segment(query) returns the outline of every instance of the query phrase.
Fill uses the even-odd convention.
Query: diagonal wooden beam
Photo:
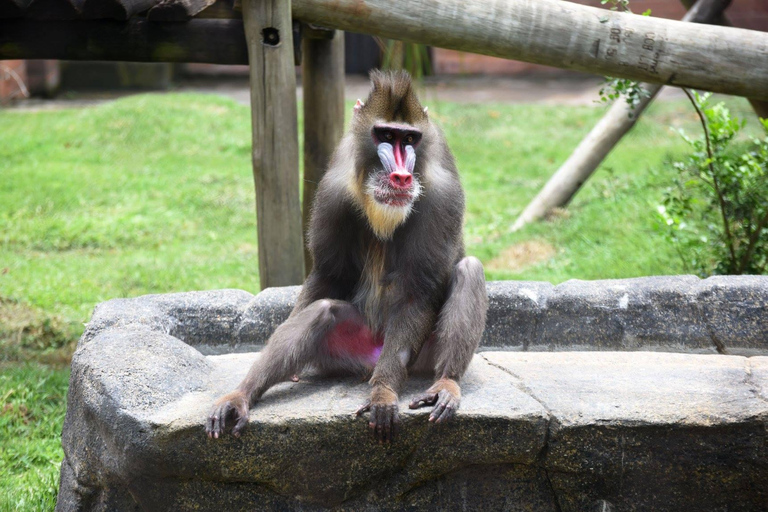
[[[567,205],[573,197],[623,137],[635,124],[647,107],[659,93],[663,86],[658,84],[641,84],[647,94],[632,109],[623,98],[617,100],[603,117],[580,143],[567,160],[549,180],[538,194],[526,207],[512,226],[512,231],[517,231],[527,224],[547,216],[553,209]],[[693,23],[706,23],[720,19],[724,11],[732,0],[698,0],[686,14],[682,21]]]

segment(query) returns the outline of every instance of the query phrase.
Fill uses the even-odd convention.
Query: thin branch
[[[749,238],[747,248],[740,261],[740,269],[743,271],[755,248],[761,232],[766,225],[768,225],[768,208],[765,213],[758,223],[756,228]]]
[[[682,88],[694,107],[698,115],[704,130],[706,145],[708,156],[708,164],[712,178],[713,184],[717,195],[723,221],[727,244],[731,257],[732,264],[736,264],[737,260],[733,243],[733,239],[728,222],[726,211],[726,207],[725,200],[719,186],[714,167],[714,156],[711,144],[709,128],[704,114],[691,92],[686,88]]]

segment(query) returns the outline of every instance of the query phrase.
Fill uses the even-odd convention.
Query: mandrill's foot
[[[206,421],[206,432],[209,438],[217,438],[224,433],[226,422],[229,417],[237,421],[232,429],[232,435],[238,437],[248,421],[248,417],[250,405],[247,397],[242,391],[235,391],[222,397],[216,401]]]
[[[381,444],[389,444],[395,437],[399,429],[400,422],[397,401],[397,394],[391,389],[385,386],[375,386],[372,392],[371,399],[362,406],[356,413],[359,416],[366,412],[370,411],[369,422],[369,427],[374,437]]]
[[[460,404],[461,394],[460,388],[457,382],[451,379],[445,378],[441,378],[434,383],[426,392],[416,398],[410,403],[409,408],[414,409],[424,406],[434,406],[429,418],[429,422],[441,423],[446,422],[454,416]]]

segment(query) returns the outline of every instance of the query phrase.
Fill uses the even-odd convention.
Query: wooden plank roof
[[[108,19],[125,21],[133,17],[144,18],[150,21],[165,22],[185,21],[196,17],[200,18],[241,19],[241,14],[232,1],[226,0],[0,0],[0,19],[24,18],[37,20],[58,21]]]

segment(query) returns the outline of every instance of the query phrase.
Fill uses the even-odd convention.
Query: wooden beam
[[[24,12],[29,4],[31,0],[0,0],[0,19],[17,18],[23,16]]]
[[[763,101],[752,98],[747,98],[759,118],[768,119],[768,101]],[[712,23],[713,24],[730,27],[734,26],[723,11]],[[680,0],[686,8],[691,8],[695,1],[693,0]]]
[[[253,156],[253,171],[255,184],[258,231],[259,273],[261,288],[301,284],[304,275],[301,210],[299,190],[297,104],[290,0],[243,0],[243,17],[250,67]]]
[[[641,98],[637,105],[630,107],[623,98],[618,99],[581,142],[566,161],[548,181],[542,189],[527,206],[512,226],[512,231],[517,231],[527,224],[545,217],[554,209],[567,205],[578,191],[623,137],[636,123],[638,119],[664,86],[657,84],[641,84],[647,95]],[[694,23],[705,23],[719,19],[731,0],[699,0],[686,14],[682,21]]]
[[[85,19],[107,19],[126,20],[139,13],[151,8],[158,0],[84,0],[82,11],[82,17]]]
[[[648,82],[707,90],[768,101],[768,34],[755,31],[713,26],[705,28],[677,21],[609,11],[558,0],[498,0],[493,2],[481,0],[292,0],[293,16],[306,22],[379,36],[587,72]]]
[[[186,21],[214,4],[216,0],[162,0],[150,9],[147,16],[150,21]],[[102,0],[93,0],[97,2]]]
[[[106,60],[150,62],[190,62],[228,64],[247,64],[248,60],[242,21],[217,19],[191,20],[185,23],[152,23],[143,19],[133,18],[125,22],[105,20],[91,21],[39,21],[23,19],[0,20],[0,59],[17,59]]]
[[[317,187],[327,167],[334,149],[342,137],[344,129],[344,96],[345,84],[344,61],[344,33],[336,30],[331,39],[313,39],[305,37],[302,41],[303,58],[302,71],[303,93],[304,137],[303,223],[304,233],[308,231],[311,208]],[[312,260],[305,243],[305,274],[309,273],[312,267]],[[328,36],[327,32],[321,32],[322,36]]]
[[[83,0],[32,0],[25,11],[24,16],[40,20],[73,20],[80,17],[82,9]]]

